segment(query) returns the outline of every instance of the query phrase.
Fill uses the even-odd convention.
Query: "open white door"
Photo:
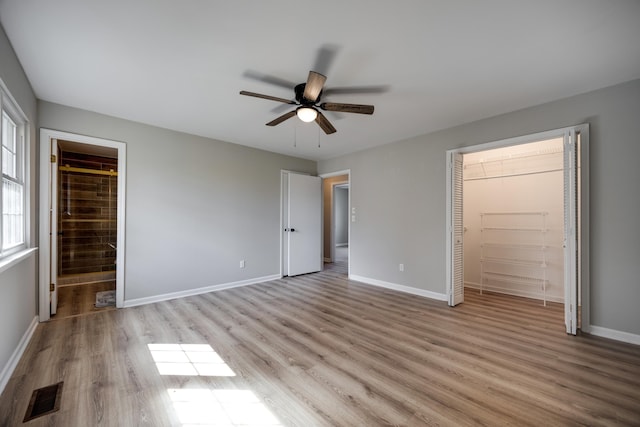
[[[284,261],[285,265],[283,269],[284,275],[292,276],[320,271],[322,267],[321,237],[322,227],[322,205],[321,178],[293,173],[286,173],[287,184],[282,188],[286,188],[285,200],[284,231],[284,244],[283,253],[285,257]]]
[[[564,240],[563,244],[564,260],[564,305],[566,332],[575,335],[578,327],[578,272],[579,248],[578,241],[579,237],[578,218],[579,211],[578,206],[578,184],[579,180],[578,167],[578,143],[579,133],[574,129],[570,129],[565,133],[564,140],[564,215]]]
[[[449,297],[449,305],[454,306],[464,301],[464,278],[463,245],[463,235],[464,231],[463,220],[463,154],[455,152],[451,153],[450,166],[450,175],[452,192],[451,209],[451,254],[450,256],[452,261],[449,266],[452,284],[452,288]]]

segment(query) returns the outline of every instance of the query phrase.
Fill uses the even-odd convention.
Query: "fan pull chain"
[[[294,142],[293,147],[296,148],[297,146],[297,133],[298,123],[295,123],[294,128]]]

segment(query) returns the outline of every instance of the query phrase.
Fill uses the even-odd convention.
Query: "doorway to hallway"
[[[323,257],[326,267],[343,271],[348,276],[351,249],[350,230],[351,217],[350,208],[350,171],[341,171],[334,173],[322,175],[323,181]]]

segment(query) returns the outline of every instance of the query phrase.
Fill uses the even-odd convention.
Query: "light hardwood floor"
[[[138,307],[64,319],[40,325],[0,399],[1,426],[20,426],[33,389],[64,380],[61,411],[24,424],[30,426],[98,426],[277,425],[287,426],[468,425],[640,425],[640,347],[590,336],[567,336],[563,331],[561,306],[553,303],[545,309],[538,301],[466,292],[466,303],[451,309],[445,303],[360,284],[346,279],[344,264],[317,273]],[[236,376],[161,375],[147,344],[209,344]],[[211,419],[217,412],[226,414],[226,424]]]
[[[96,299],[96,293],[109,290],[115,290],[115,281],[111,280],[81,284],[60,286],[58,289],[58,305],[56,315],[52,317],[52,320],[58,320],[73,316],[77,316],[91,314],[111,310],[115,310],[115,307],[95,307]]]

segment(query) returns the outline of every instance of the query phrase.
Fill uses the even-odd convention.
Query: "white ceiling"
[[[339,1],[273,0],[269,1],[163,0],[0,0],[0,20],[39,99],[198,135],[310,159],[325,159],[604,87],[640,78],[640,0],[463,0]],[[273,128],[264,125],[288,110],[276,102],[238,95],[241,89],[291,99],[294,91],[261,80],[255,76],[275,77],[295,83],[304,82],[323,45],[336,51],[332,62],[323,64],[328,78],[325,87],[378,86],[386,91],[369,94],[340,94],[324,97],[322,101],[375,104],[374,116],[326,113],[338,132],[326,137],[315,123],[304,124],[295,117]]]

